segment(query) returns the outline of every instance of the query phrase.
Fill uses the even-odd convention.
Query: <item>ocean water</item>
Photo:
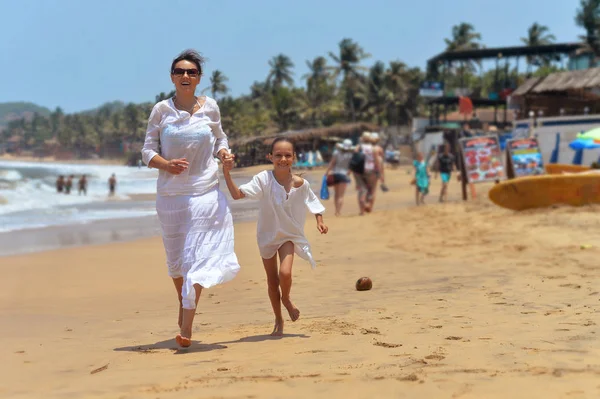
[[[145,201],[131,202],[130,194],[151,194],[156,192],[156,179],[159,171],[153,169],[123,166],[105,165],[71,164],[0,161],[0,232],[6,232],[53,226],[88,223],[98,220],[133,218],[155,214],[153,201]],[[74,174],[73,187],[69,195],[56,192],[55,184],[57,177],[62,174],[66,176]],[[86,174],[88,181],[87,195],[78,195],[77,182],[81,174]],[[116,195],[108,198],[108,179],[114,173],[117,179]]]

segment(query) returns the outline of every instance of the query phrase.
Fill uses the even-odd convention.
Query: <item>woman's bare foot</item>
[[[189,338],[184,337],[180,334],[178,334],[175,339],[179,346],[185,348],[191,346],[191,339]]]
[[[273,336],[281,336],[283,335],[283,331],[284,323],[283,319],[279,320],[276,320],[275,323],[273,331],[270,335]]]
[[[284,300],[282,297],[282,303],[284,306],[288,311],[291,320],[294,322],[299,319],[300,315],[300,311],[293,304],[289,298]]]
[[[182,329],[180,333],[175,337],[176,341],[180,346],[185,348],[190,346],[191,344],[191,338],[192,334],[191,329],[191,327],[189,331],[185,331]]]

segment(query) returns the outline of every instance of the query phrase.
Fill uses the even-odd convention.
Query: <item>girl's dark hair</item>
[[[272,143],[270,151],[270,154],[273,154],[273,151],[276,144],[280,142],[287,142],[291,144],[292,146],[292,150],[295,154],[296,151],[294,142],[290,139],[286,137],[277,137]]]
[[[202,76],[202,66],[205,62],[205,58],[201,56],[198,52],[192,49],[187,49],[178,55],[172,62],[171,69],[172,74],[176,64],[181,61],[185,60],[194,63],[198,69],[199,72]]]

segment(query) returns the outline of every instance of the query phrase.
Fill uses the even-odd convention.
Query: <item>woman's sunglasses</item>
[[[174,68],[172,72],[173,75],[182,76],[187,72],[188,76],[191,77],[196,77],[200,74],[199,73],[198,69],[190,69],[178,68]]]

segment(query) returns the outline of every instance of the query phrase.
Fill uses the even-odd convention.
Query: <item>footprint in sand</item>
[[[400,347],[403,345],[401,344],[394,344],[377,341],[376,341],[372,344],[375,346],[379,346],[387,348],[395,348]]]
[[[420,379],[414,374],[409,374],[409,375],[401,377],[398,377],[397,380],[402,381],[417,381]]]
[[[432,355],[425,356],[425,359],[432,360],[441,360],[445,359],[445,356],[440,355],[436,354],[432,354]]]
[[[581,285],[570,283],[572,284],[563,284],[559,285],[560,287],[569,288],[580,289],[581,287]]]
[[[380,331],[377,328],[373,327],[371,328],[364,328],[360,330],[363,335],[372,334],[380,335]]]
[[[462,337],[454,336],[449,336],[444,339],[449,340],[460,340],[464,339]]]

